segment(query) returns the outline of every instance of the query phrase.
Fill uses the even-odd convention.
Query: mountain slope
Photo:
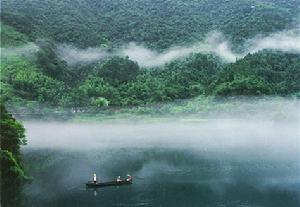
[[[299,9],[299,2],[294,0],[254,0],[250,1],[242,0],[195,0],[191,1],[169,0],[116,0],[112,1],[108,0],[33,0],[2,0],[2,21],[9,25],[17,23],[11,21],[11,19],[16,19],[17,15],[25,16],[32,21],[32,32],[31,36],[44,38],[47,37],[59,42],[72,43],[81,47],[86,47],[104,45],[113,45],[127,43],[131,41],[145,44],[149,47],[159,49],[169,48],[172,45],[184,44],[199,40],[208,32],[212,30],[220,30],[224,32],[227,37],[235,43],[240,43],[244,40],[260,33],[269,33],[291,27]]]
[[[28,42],[29,42],[29,38],[24,34],[19,32],[14,28],[12,27],[1,23],[0,25],[1,29],[1,47],[6,47],[19,46],[24,44]]]

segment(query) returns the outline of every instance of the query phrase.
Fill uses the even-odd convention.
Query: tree
[[[119,99],[120,99],[119,93],[117,89],[108,83],[103,80],[104,79],[97,76],[89,75],[87,79],[80,85],[78,90],[82,92],[87,99],[91,99],[91,103],[93,106],[92,102],[96,99],[100,97],[105,98],[112,105],[118,105],[120,101]]]
[[[0,151],[1,167],[1,203],[4,207],[9,206],[13,207],[15,206],[19,206],[21,201],[21,185],[26,178],[24,174],[23,167],[21,159],[20,150],[20,146],[26,144],[25,134],[25,130],[21,123],[16,120],[5,108],[4,104],[0,101],[0,135],[1,147]]]
[[[265,50],[260,52],[246,55],[243,59],[241,59],[234,63],[226,65],[223,69],[220,70],[214,83],[212,84],[213,88],[213,93],[221,95],[250,95],[273,94],[277,94],[284,95],[297,93],[300,89],[300,83],[299,79],[300,75],[300,64],[299,54],[294,54]]]
[[[39,46],[39,50],[36,55],[36,62],[38,67],[46,74],[54,79],[60,80],[65,82],[69,84],[71,84],[73,80],[75,75],[72,71],[68,70],[68,67],[66,62],[62,60],[57,56],[55,52],[56,48],[54,44],[52,42],[48,41],[37,41],[37,45]]]
[[[38,101],[41,103],[46,103],[57,106],[62,98],[69,92],[69,87],[61,81],[52,78],[44,74],[30,61],[24,58],[15,58],[11,59],[6,63],[2,63],[0,67],[1,69],[1,79],[3,88],[1,88],[3,92],[4,98],[9,100],[15,97],[30,101]],[[13,97],[10,96],[13,95]]]
[[[270,94],[272,91],[271,86],[263,79],[259,77],[253,76],[255,75],[251,75],[249,76],[235,76],[233,81],[229,82],[225,82],[217,86],[215,90],[215,94],[220,95],[257,95]]]
[[[127,82],[133,79],[138,75],[139,71],[139,67],[137,63],[129,59],[128,57],[124,58],[119,57],[115,57],[113,58],[108,60],[102,64],[100,66],[99,71],[99,75],[105,79],[103,80],[105,80],[114,85],[117,85],[121,83]]]
[[[108,107],[107,106],[109,105],[109,101],[106,99],[102,97],[99,97],[95,99],[92,101],[92,106],[96,108]]]
[[[1,142],[1,148],[2,150],[6,150],[10,152],[15,156],[17,161],[20,161],[20,146],[26,144],[25,131],[25,130],[21,123],[16,120],[5,108],[4,104],[1,101],[0,106],[0,114],[1,118],[0,123],[1,130],[0,134]]]

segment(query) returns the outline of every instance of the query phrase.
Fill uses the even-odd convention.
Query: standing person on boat
[[[95,185],[97,182],[96,172],[95,174],[94,172],[93,177],[93,181]]]
[[[132,180],[132,176],[128,174],[127,175],[126,181],[129,182],[133,181]]]
[[[117,182],[120,183],[122,181],[120,176],[117,177]]]

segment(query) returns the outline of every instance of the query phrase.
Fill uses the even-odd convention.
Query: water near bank
[[[197,122],[176,121],[164,122],[147,122],[129,121],[90,123],[49,122],[24,122],[28,135],[28,146],[23,148],[24,158],[28,171],[34,178],[33,182],[24,187],[24,201],[26,206],[64,206],[168,206],[172,207],[193,206],[252,206],[289,207],[298,206],[300,201],[299,154],[298,123],[288,122],[233,120],[220,119]],[[84,182],[90,179],[94,170],[103,181],[114,179],[118,175],[132,174],[134,178],[134,184],[129,186],[113,187],[100,189],[96,191],[85,189]]]

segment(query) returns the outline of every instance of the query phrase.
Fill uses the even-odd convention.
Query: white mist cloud
[[[234,107],[228,110],[229,102],[222,102],[227,108],[215,109],[210,112],[216,114],[213,118],[209,114],[198,117],[185,115],[181,116],[166,116],[162,115],[159,119],[119,119],[108,120],[104,118],[103,122],[88,122],[84,123],[68,122],[24,122],[27,131],[28,147],[41,148],[59,148],[75,150],[81,149],[86,150],[98,149],[131,148],[152,148],[164,146],[165,148],[206,150],[217,151],[230,151],[234,154],[237,150],[248,149],[255,154],[259,151],[263,153],[273,148],[274,155],[278,156],[278,154],[295,157],[299,152],[299,120],[298,116],[300,112],[299,105],[300,101],[292,99],[282,99],[272,98],[268,100],[263,99],[255,101],[239,101],[235,103],[239,107]]]
[[[30,43],[17,47],[1,48],[1,58],[4,58],[13,56],[24,55],[26,56],[31,55],[35,53],[39,50],[39,48],[36,44],[32,43]]]
[[[69,64],[72,65],[79,63],[87,63],[96,61],[107,57],[111,55],[105,50],[100,48],[95,48],[79,49],[75,47],[65,44],[62,45],[59,45],[57,48],[57,54],[64,60]]]
[[[135,43],[130,43],[130,44],[124,47],[118,52],[116,54],[120,56],[127,56],[131,59],[138,62],[140,66],[147,67],[153,67],[162,65],[168,62],[170,62],[176,59],[184,57],[188,55],[193,52],[194,48],[176,47],[171,48],[164,52],[160,53],[156,51],[148,49],[143,46],[138,45]]]
[[[136,43],[132,42],[112,52],[108,52],[106,49],[98,48],[77,49],[77,48],[67,45],[62,45],[58,47],[58,54],[71,65],[77,64],[77,63],[98,61],[105,58],[113,56],[127,56],[132,60],[136,61],[141,67],[153,67],[160,66],[177,59],[185,57],[193,53],[213,54],[228,62],[233,62],[249,53],[254,53],[264,49],[272,49],[287,52],[300,53],[300,33],[298,28],[293,30],[288,30],[275,33],[268,36],[258,36],[245,42],[242,48],[244,48],[244,53],[237,53],[233,52],[231,44],[224,36],[221,32],[215,31],[209,33],[204,40],[191,46],[183,47],[172,47],[162,52],[149,49],[142,45],[137,45]]]
[[[249,40],[247,44],[250,45],[248,52],[253,53],[263,49],[270,49],[279,50],[285,52],[287,52],[300,53],[300,29],[292,29],[294,30],[289,30],[276,33],[270,35],[266,37],[257,37],[251,40]]]
[[[217,31],[216,31],[209,33],[204,41],[205,42],[200,42],[196,47],[195,45],[193,52],[212,54],[218,56],[224,60],[228,62],[234,62],[236,59],[241,57],[241,55],[237,54],[234,53],[231,49],[231,44],[227,41],[222,33]]]
[[[98,61],[105,58],[115,56],[119,56],[123,57],[128,56],[132,60],[136,61],[140,66],[145,67],[153,67],[160,66],[177,59],[185,57],[193,53],[199,53],[214,54],[229,62],[234,62],[239,55],[232,52],[230,48],[230,43],[226,41],[222,33],[214,31],[208,34],[204,41],[196,43],[192,46],[188,47],[180,47],[178,46],[172,47],[165,51],[161,53],[157,51],[149,49],[142,45],[137,45],[136,43],[132,42],[114,51],[110,52],[103,48],[94,48],[80,49],[66,44],[58,46],[58,50],[57,51],[59,56],[66,61],[71,65],[82,63],[87,63],[91,62]]]
[[[198,53],[213,54],[223,59],[228,62],[234,62],[238,58],[242,56],[231,51],[230,43],[226,41],[222,33],[215,31],[208,34],[204,41],[196,43],[192,46],[188,47],[173,47],[161,53],[159,53],[156,51],[148,49],[146,47],[132,43],[122,48],[116,55],[121,56],[127,56],[131,59],[138,62],[140,66],[147,67],[153,67],[160,66],[177,59],[185,57],[193,53]]]
[[[109,57],[116,56],[120,56],[122,57],[127,56],[132,60],[136,61],[141,67],[153,67],[160,66],[180,58],[184,58],[193,53],[213,54],[228,62],[234,62],[249,53],[254,53],[264,49],[268,49],[279,50],[285,52],[300,53],[300,29],[292,29],[271,34],[267,36],[257,36],[254,38],[247,40],[242,46],[244,53],[239,53],[233,52],[231,43],[227,40],[221,32],[217,31],[213,31],[207,34],[206,38],[202,41],[189,46],[174,46],[162,52],[150,49],[142,45],[132,42],[117,49],[110,51],[104,48],[94,48],[80,49],[70,45],[64,44],[57,46],[57,54],[70,65],[75,65],[79,63],[89,63],[102,60]],[[7,48],[1,48],[1,57],[8,57],[16,55],[31,55],[38,51],[39,47],[35,43],[30,43],[23,46]]]

